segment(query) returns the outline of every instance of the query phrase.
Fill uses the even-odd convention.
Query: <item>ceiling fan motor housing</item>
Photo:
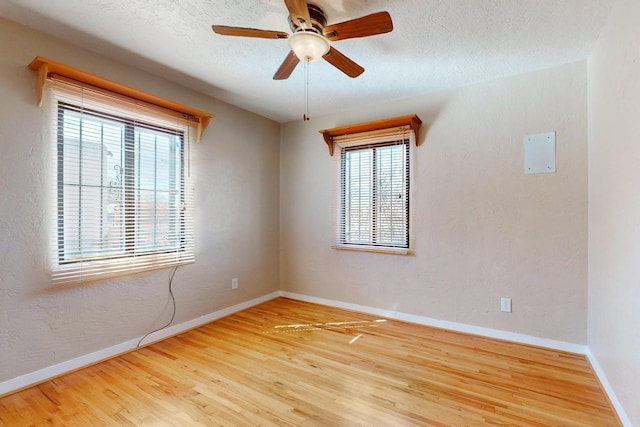
[[[288,21],[292,32],[302,31],[303,30],[312,31],[318,34],[323,34],[323,28],[327,25],[327,20],[326,15],[322,9],[314,4],[308,3],[308,8],[311,21],[312,28],[303,28],[299,22],[294,22],[289,15]]]

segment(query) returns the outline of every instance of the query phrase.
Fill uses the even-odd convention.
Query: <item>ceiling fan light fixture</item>
[[[289,36],[288,43],[290,48],[301,61],[316,62],[329,51],[330,47],[329,41],[321,35],[310,31],[299,31]]]

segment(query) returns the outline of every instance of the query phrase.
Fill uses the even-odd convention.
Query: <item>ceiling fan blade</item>
[[[350,77],[354,78],[358,76],[364,72],[364,68],[359,65],[332,47],[331,46],[329,52],[323,56],[325,60],[343,72]]]
[[[393,24],[390,16],[388,12],[384,11],[336,24],[325,26],[323,32],[326,38],[333,41],[351,38],[363,37],[386,33],[393,31]]]
[[[306,0],[284,0],[285,3],[290,15],[291,20],[296,24],[300,24],[302,20],[305,24],[305,29],[311,29],[312,25],[309,11],[308,6]]]
[[[288,78],[291,74],[299,62],[298,58],[293,51],[291,51],[287,56],[284,61],[276,72],[273,77],[274,80],[283,80]]]
[[[254,29],[250,28],[232,27],[227,26],[213,25],[212,27],[213,31],[217,34],[228,36],[233,36],[252,37],[256,38],[279,39],[284,39],[288,38],[288,34],[284,32]]]

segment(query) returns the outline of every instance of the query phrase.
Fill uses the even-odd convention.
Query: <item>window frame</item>
[[[347,147],[341,147],[340,154],[341,158],[340,187],[340,231],[338,244],[362,247],[371,247],[391,249],[408,249],[410,240],[410,229],[409,225],[411,200],[409,196],[411,188],[410,175],[410,140],[406,137],[404,140],[381,142],[373,144],[354,145]],[[404,201],[404,238],[402,243],[383,242],[379,232],[380,208],[379,199],[383,196],[378,190],[378,148],[403,146],[404,172],[404,187],[402,191]],[[368,182],[371,188],[371,208],[370,219],[371,237],[370,241],[360,243],[353,239],[347,237],[347,185],[346,171],[347,167],[347,154],[353,152],[371,150],[371,176]]]
[[[50,137],[54,161],[52,166],[51,187],[52,211],[50,212],[51,224],[50,266],[52,285],[56,287],[74,286],[106,279],[128,276],[157,269],[168,268],[195,262],[194,192],[191,178],[190,147],[197,133],[196,123],[191,117],[125,97],[67,79],[50,78],[45,89],[45,98],[51,129]],[[181,194],[167,192],[170,206],[178,209],[177,223],[171,234],[168,213],[160,223],[166,226],[159,236],[171,242],[172,247],[156,250],[160,240],[153,237],[155,230],[152,226],[145,230],[144,219],[154,217],[161,214],[155,201],[152,207],[137,207],[138,211],[135,224],[129,225],[142,232],[140,240],[132,242],[133,246],[148,245],[149,251],[136,250],[126,253],[114,253],[109,256],[98,256],[70,259],[60,252],[60,230],[62,218],[59,211],[59,183],[60,175],[59,164],[63,159],[58,156],[59,130],[58,106],[61,102],[85,113],[97,115],[99,119],[133,123],[131,144],[135,145],[140,143],[137,138],[141,131],[143,138],[156,134],[161,138],[163,130],[171,133],[166,138],[174,138],[172,143],[181,145],[180,152],[176,152],[181,166],[181,177],[176,176],[177,189]],[[139,190],[137,183],[133,191],[142,204],[144,187]],[[153,178],[153,192],[157,189],[156,185],[164,181]],[[93,218],[103,217],[104,212],[98,208],[98,214]],[[138,172],[132,170],[130,176],[137,179]],[[104,241],[104,235],[96,233],[97,239]],[[150,200],[160,200],[153,195]],[[99,186],[106,185],[100,181]],[[122,162],[122,167],[128,166]],[[128,203],[138,203],[134,200]]]
[[[332,248],[339,250],[370,252],[403,255],[412,255],[414,251],[414,231],[413,227],[414,207],[414,189],[415,135],[415,129],[407,125],[388,128],[371,131],[332,136],[332,142],[337,149],[335,155],[336,181],[334,187],[337,191],[335,197],[335,242]],[[358,243],[349,242],[344,236],[345,206],[343,202],[344,180],[343,172],[344,168],[343,152],[370,147],[381,147],[401,144],[406,147],[404,152],[406,188],[404,192],[406,196],[405,233],[405,242],[401,245],[392,244],[390,245],[378,242]]]
[[[177,215],[172,215],[170,221],[177,221],[180,229],[177,233],[180,238],[179,245],[171,249],[159,249],[140,251],[136,243],[138,239],[138,229],[135,225],[137,213],[140,209],[136,194],[142,189],[134,183],[136,175],[140,173],[137,164],[138,153],[136,137],[137,129],[145,129],[149,131],[158,132],[175,137],[179,140],[180,181],[173,191],[179,192],[180,205],[185,204],[185,138],[184,131],[165,128],[149,124],[142,121],[87,108],[64,101],[58,101],[57,106],[57,194],[56,192],[58,210],[57,215],[58,265],[64,265],[99,260],[120,259],[136,256],[141,256],[184,251],[185,216],[183,211],[177,209]],[[66,238],[65,213],[66,200],[64,196],[64,187],[69,184],[64,181],[65,171],[64,147],[65,143],[64,130],[65,126],[64,115],[67,111],[80,115],[80,121],[86,116],[98,121],[109,121],[123,125],[124,129],[123,151],[124,157],[124,165],[122,169],[124,222],[123,238],[123,253],[110,255],[103,253],[92,256],[84,256],[72,257],[71,252],[66,250],[65,245]],[[80,183],[76,185],[80,189],[91,186]],[[82,169],[82,161],[78,166]],[[158,184],[156,179],[153,184]]]

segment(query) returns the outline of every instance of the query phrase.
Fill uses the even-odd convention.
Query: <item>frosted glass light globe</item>
[[[330,45],[327,39],[316,33],[308,31],[299,31],[289,36],[288,43],[291,49],[301,61],[316,62],[329,51]]]

